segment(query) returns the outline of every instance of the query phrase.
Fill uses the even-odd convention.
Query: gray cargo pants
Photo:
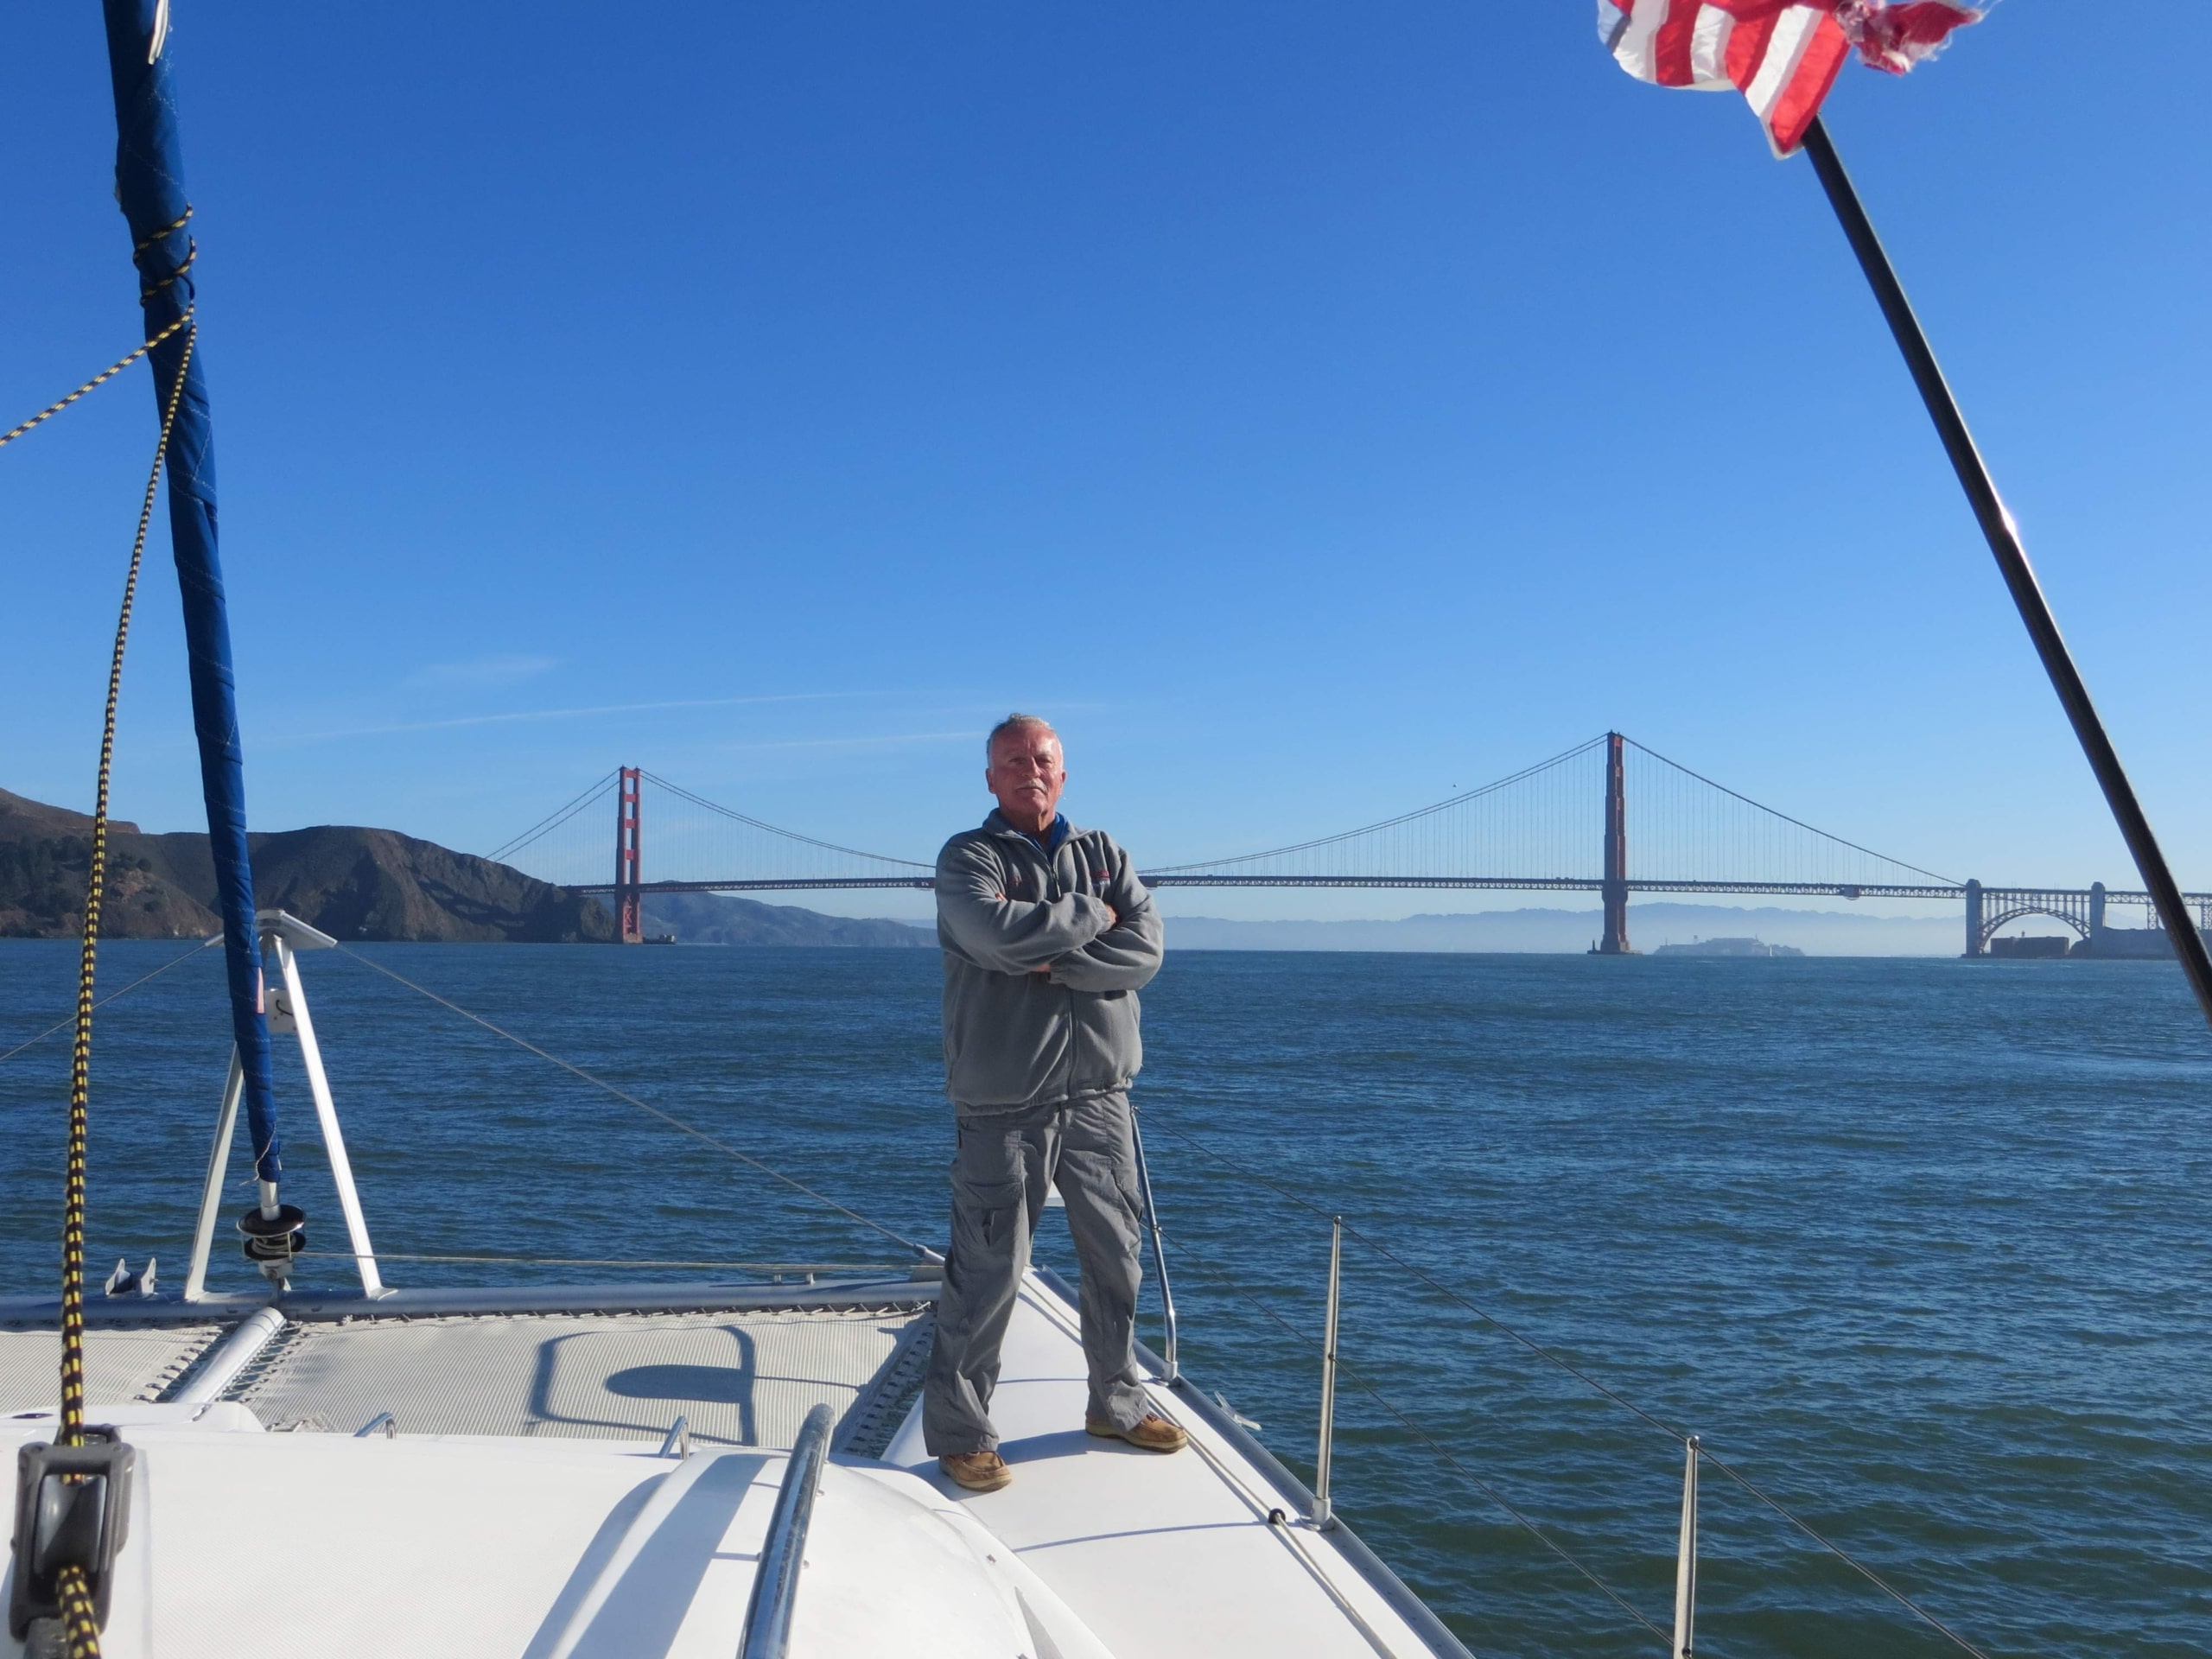
[[[1088,1414],[1128,1428],[1149,1413],[1131,1347],[1139,1283],[1140,1213],[1130,1103],[1123,1091],[1000,1114],[961,1117],[952,1170],[952,1224],[925,1395],[924,1428],[926,1450],[937,1457],[995,1448],[999,1438],[988,1416],[1006,1334],[1048,1184],[1056,1185],[1063,1198],[1080,1268],[1079,1318],[1089,1379]]]

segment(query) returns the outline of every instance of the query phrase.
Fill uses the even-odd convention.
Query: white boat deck
[[[1197,1659],[1254,1654],[1298,1659],[1459,1659],[1465,1652],[1348,1533],[1304,1525],[1296,1483],[1195,1392],[1151,1385],[1157,1408],[1191,1432],[1188,1449],[1164,1457],[1084,1433],[1084,1380],[1074,1309],[1033,1274],[1017,1307],[994,1409],[1015,1483],[995,1495],[965,1495],[938,1478],[910,1408],[930,1285],[899,1286],[898,1300],[834,1287],[812,1306],[701,1305],[679,1308],[641,1288],[630,1312],[610,1310],[602,1289],[570,1309],[336,1311],[297,1305],[285,1337],[201,1404],[216,1377],[183,1370],[216,1330],[153,1321],[91,1334],[127,1397],[88,1408],[88,1421],[118,1424],[140,1469],[105,1644],[109,1659],[195,1659],[261,1649],[353,1659],[728,1659],[738,1651],[766,1531],[787,1465],[784,1418],[801,1398],[830,1403],[852,1427],[905,1412],[884,1459],[836,1452],[820,1487],[791,1627],[794,1659],[898,1653],[925,1659]],[[660,1455],[658,1437],[675,1414],[709,1414],[689,1457]],[[0,1420],[17,1442],[52,1433],[47,1408]],[[17,1332],[25,1363],[52,1353],[51,1333]],[[397,1434],[346,1433],[392,1411]],[[132,1402],[167,1379],[171,1403]],[[0,1659],[23,1651],[0,1630]]]
[[[1179,1391],[1150,1384],[1156,1410],[1185,1427],[1192,1445],[1166,1456],[1087,1434],[1083,1426],[1087,1389],[1076,1313],[1033,1274],[1016,1309],[991,1410],[1014,1482],[997,1493],[968,1494],[944,1480],[922,1447],[918,1408],[886,1452],[887,1460],[921,1473],[1009,1546],[1085,1623],[1116,1659],[1191,1659],[1197,1655],[1265,1655],[1331,1659],[1431,1655],[1433,1649],[1336,1547],[1336,1535],[1312,1530],[1273,1483]]]
[[[582,1441],[268,1433],[243,1408],[226,1402],[206,1408],[151,1407],[124,1414],[126,1436],[139,1452],[141,1481],[102,1646],[107,1659],[224,1659],[247,1651],[335,1659],[731,1659],[738,1651],[758,1557],[786,1459],[780,1453],[734,1451],[663,1459],[633,1446]],[[922,1484],[880,1466],[826,1471],[793,1633],[795,1655],[911,1653],[921,1659],[1044,1659],[1013,1582],[998,1575]],[[0,1629],[0,1656],[23,1653]]]

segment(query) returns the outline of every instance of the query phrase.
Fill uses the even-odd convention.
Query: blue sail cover
[[[173,551],[181,593],[192,700],[210,839],[223,921],[232,1028],[244,1076],[244,1096],[257,1178],[274,1183],[281,1170],[246,828],[243,774],[225,594],[219,560],[212,427],[200,350],[194,349],[167,450],[168,496]],[[194,302],[190,236],[168,54],[156,35],[167,33],[166,0],[103,0],[118,131],[117,195],[133,238],[148,340],[181,318]],[[187,331],[180,330],[150,353],[159,410],[167,410],[184,358]]]

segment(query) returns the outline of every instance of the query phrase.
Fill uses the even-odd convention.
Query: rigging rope
[[[192,328],[195,308],[188,305],[182,314],[132,352],[43,410],[0,435],[0,447],[5,447],[68,407],[151,352],[181,330]],[[188,204],[182,214],[170,224],[134,245],[132,258],[136,266],[150,248],[185,226],[194,216],[194,209]],[[170,286],[188,272],[196,259],[196,243],[188,239],[186,257],[173,271],[154,284],[141,289],[141,303]],[[175,411],[173,406],[165,413],[155,469],[157,478]],[[186,361],[191,346],[188,340]]]
[[[100,999],[94,1005],[95,1010],[105,1007],[131,991],[165,974],[207,949],[222,942],[222,935],[219,933],[186,950],[147,974]],[[72,1028],[76,1020],[73,1015],[58,1022],[0,1054],[0,1063],[10,1059],[62,1031]]]
[[[166,454],[197,334],[188,326],[179,368],[163,412],[124,583],[111,660],[98,767],[81,944],[70,1084],[60,1306],[60,1410],[54,1444],[76,1447],[84,1442],[83,1268],[90,1061],[98,942],[105,884],[109,799],[122,674],[143,556]],[[60,1568],[55,1580],[70,1659],[99,1659],[99,1630],[89,1581],[82,1567],[71,1565]],[[176,326],[190,324],[189,310]]]
[[[114,377],[191,323],[192,313],[188,311],[149,340],[56,402],[0,435],[0,448],[14,442]]]
[[[854,1221],[895,1242],[925,1259],[933,1259],[935,1253],[889,1227],[868,1217],[698,1128],[515,1034],[364,956],[341,943],[335,948],[354,960],[456,1014],[707,1145],[751,1166]]]

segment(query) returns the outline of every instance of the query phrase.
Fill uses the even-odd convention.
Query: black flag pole
[[[2067,646],[2006,510],[1888,257],[1821,122],[1816,117],[1802,141],[1823,188],[1874,293],[2042,662],[2101,787],[2208,1021],[2212,1021],[2212,960]]]

